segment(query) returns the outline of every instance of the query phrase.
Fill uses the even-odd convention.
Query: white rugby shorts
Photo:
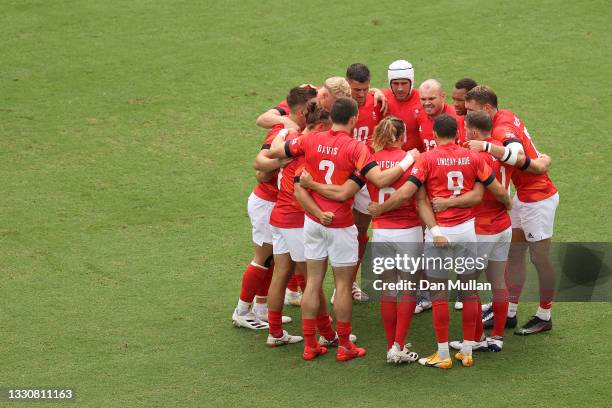
[[[315,260],[323,260],[328,258],[332,267],[345,267],[357,265],[358,255],[357,227],[354,225],[344,228],[328,228],[314,221],[308,217],[305,217],[304,228],[304,255],[306,259]]]
[[[304,241],[303,228],[282,228],[270,226],[273,239],[273,254],[277,255],[289,253],[291,258],[295,262],[305,262],[304,253]]]
[[[525,239],[530,242],[535,242],[544,240],[552,237],[556,210],[559,203],[559,195],[558,192],[552,196],[540,201],[527,203],[520,201],[516,195],[513,197],[513,207],[510,214],[512,224],[512,228],[519,228],[524,231]]]
[[[508,227],[507,229],[498,234],[482,235],[478,234],[476,235],[478,244],[477,251],[478,257],[484,259],[486,264],[487,260],[503,262],[507,261],[512,237],[512,227]]]
[[[434,258],[440,259],[451,258],[456,265],[471,265],[475,262],[477,254],[477,241],[474,224],[474,219],[470,219],[464,223],[449,227],[439,226],[441,233],[449,240],[449,246],[446,248],[438,248],[433,245],[433,237],[428,228],[425,231],[425,255],[427,275],[436,278],[447,278],[448,271],[439,267],[440,262],[434,262]],[[457,274],[472,273],[474,268],[456,267],[454,270]]]
[[[358,193],[354,196],[353,209],[363,214],[370,215],[368,211],[368,207],[371,201],[370,195],[366,185],[364,185]]]
[[[398,254],[401,258],[408,257],[418,259],[423,255],[423,235],[421,226],[417,226],[412,228],[402,229],[394,229],[376,228],[372,230],[372,258],[382,257],[387,258],[395,258]],[[408,267],[399,269],[403,272],[413,273],[417,270],[412,270]],[[413,265],[411,262],[407,265]]]
[[[253,241],[256,245],[261,246],[265,243],[272,244],[273,240],[269,222],[270,220],[270,215],[275,204],[274,202],[267,201],[262,199],[253,193],[251,193],[248,200],[247,207],[248,213],[252,226],[252,237]]]

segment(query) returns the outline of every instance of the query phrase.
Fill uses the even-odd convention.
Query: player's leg
[[[317,324],[317,318],[319,314],[322,287],[327,267],[327,259],[317,260],[306,259],[306,266],[307,273],[306,278],[306,286],[302,298],[301,308],[302,316],[302,326],[304,339],[305,343],[303,357],[306,360],[311,360],[321,354],[324,354],[327,350],[319,345],[316,338]]]
[[[357,278],[364,252],[365,252],[369,238],[368,231],[371,220],[371,216],[367,211],[367,205],[369,205],[369,194],[367,193],[367,189],[364,185],[365,193],[361,190],[355,197],[355,206],[353,210],[353,217],[358,233],[357,237],[358,243],[358,260],[353,273],[353,277],[352,296],[354,300],[361,301],[366,301],[370,298],[364,290],[357,284]],[[365,194],[367,197],[361,197]]]
[[[489,349],[493,351],[501,351],[503,344],[503,337],[507,322],[507,317],[509,301],[509,297],[505,282],[504,275],[506,268],[506,261],[499,261],[489,260],[486,272],[487,280],[492,284],[492,304],[491,309],[493,316],[491,320],[492,324],[486,327],[492,327],[491,335],[487,340]]]
[[[260,320],[267,321],[268,311],[267,302],[268,290],[271,283],[275,265],[273,254],[268,254],[273,251],[273,246],[265,243],[260,247],[256,246],[254,261],[259,264],[258,261],[264,258],[263,265],[267,268],[262,280],[255,291],[255,302],[252,309],[256,317]],[[292,320],[287,316],[283,322],[287,323]],[[266,255],[268,256],[264,259]]]
[[[550,259],[550,248],[556,210],[559,200],[558,193],[548,198],[534,203],[525,203],[521,216],[525,237],[528,243],[531,261],[535,267],[538,274],[540,298],[540,303],[537,313],[525,325],[514,332],[519,335],[527,335],[547,331],[552,329],[551,311],[555,288],[555,272]]]
[[[507,317],[510,321],[517,320],[516,316],[519,300],[526,277],[526,258],[528,249],[522,222],[522,215],[524,211],[524,204],[514,195],[513,202],[513,206],[510,215],[512,226],[512,237],[505,274],[506,286],[509,292],[509,304]]]
[[[336,329],[339,339],[339,343],[336,358],[337,361],[346,361],[358,357],[364,356],[366,352],[364,348],[359,348],[351,341],[352,325],[351,321],[352,315],[352,293],[353,273],[357,260],[358,252],[357,229],[354,225],[346,228],[329,228],[326,230],[328,239],[327,241],[330,261],[334,275],[334,284],[336,291],[336,298],[334,302],[334,313],[336,317]]]
[[[327,268],[327,261],[328,253],[326,232],[326,228],[307,217],[305,219],[303,232],[304,246],[304,256],[306,260],[306,285],[303,293],[301,305],[303,335],[305,343],[303,357],[306,360],[311,360],[327,351],[326,347],[321,347],[316,340],[317,321],[317,317],[320,311],[321,294],[323,286],[323,282]]]
[[[473,365],[472,349],[477,346],[482,334],[476,332],[477,325],[482,325],[481,316],[480,298],[478,293],[475,289],[475,284],[478,280],[480,270],[472,267],[467,268],[468,260],[472,260],[471,265],[476,265],[476,259],[478,254],[477,238],[473,227],[466,231],[463,231],[456,236],[449,238],[453,243],[453,256],[456,261],[462,260],[462,267],[455,268],[461,285],[460,291],[460,298],[463,304],[462,314],[463,340],[462,346],[459,352],[455,354],[455,358],[461,361],[463,366],[468,367]]]
[[[284,302],[284,295],[285,289],[294,269],[294,263],[290,256],[289,252],[274,255],[275,269],[268,292],[268,312],[269,334],[266,342],[268,346],[277,346],[296,343],[302,340],[302,337],[289,335],[283,328],[282,323],[282,314]]]
[[[510,319],[516,320],[519,300],[526,278],[527,267],[526,262],[527,252],[528,248],[524,232],[521,228],[512,228],[512,243],[509,250],[507,266],[505,272],[505,278],[506,284],[509,294],[509,304],[507,316]]]
[[[274,203],[263,200],[252,193],[248,200],[247,208],[252,227],[252,236],[254,251],[253,259],[243,272],[240,296],[232,317],[235,326],[253,329],[268,329],[268,324],[259,320],[251,310],[251,306],[258,290],[265,285],[270,275],[270,267],[272,263],[272,234],[270,229],[269,220]]]
[[[429,367],[433,367],[447,369],[452,367],[452,361],[450,357],[448,338],[449,319],[450,321],[448,302],[448,292],[447,290],[449,271],[445,269],[442,260],[449,256],[450,248],[438,248],[433,245],[433,238],[429,230],[425,230],[425,244],[424,249],[425,259],[426,279],[432,304],[432,317],[437,347],[437,352],[427,357],[423,357],[418,360],[420,364]]]
[[[413,264],[402,265],[398,273],[399,280],[413,285],[410,289],[407,287],[399,292],[398,296],[397,313],[397,320],[395,333],[394,346],[401,350],[399,354],[399,362],[415,362],[418,358],[418,354],[412,351],[412,345],[406,342],[406,338],[415,311],[417,299],[417,290],[419,278],[416,274],[417,270],[414,266],[416,262],[411,263]],[[411,259],[415,261],[421,258],[423,251],[423,246],[422,242],[423,238],[422,230],[420,226],[414,228],[393,230],[392,229],[390,238],[393,240],[390,244],[394,247],[394,255],[397,254],[404,259]]]

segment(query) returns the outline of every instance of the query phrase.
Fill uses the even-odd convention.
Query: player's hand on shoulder
[[[287,165],[293,161],[293,158],[281,158],[283,159],[278,159],[279,161],[280,167],[283,168],[287,166]]]
[[[388,103],[388,102],[384,94],[380,89],[374,88],[373,90],[374,94],[375,106],[376,106],[380,103],[381,107],[380,109],[382,114],[384,115],[387,113]]]
[[[418,149],[416,148],[411,149],[413,150],[408,151],[408,154],[411,154],[415,160],[419,157],[420,153]]]
[[[282,116],[281,118],[281,122],[282,122],[285,129],[289,132],[299,132],[300,129],[298,125],[292,120],[288,117],[286,116]]]
[[[484,151],[484,142],[479,140],[468,140],[470,141],[466,141],[465,146],[464,144],[465,147],[475,151],[478,152]]]
[[[312,176],[304,169],[301,174],[300,177],[300,186],[304,188],[311,188],[312,184],[311,185],[312,180]]]

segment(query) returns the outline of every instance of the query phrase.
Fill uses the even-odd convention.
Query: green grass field
[[[346,364],[337,364],[330,355],[308,364],[300,359],[301,348],[269,349],[263,346],[266,334],[234,329],[230,318],[239,290],[242,270],[251,257],[250,228],[245,202],[255,182],[251,166],[265,133],[254,125],[256,115],[282,99],[290,87],[305,82],[320,84],[327,76],[342,75],[351,62],[369,64],[374,86],[385,87],[387,64],[402,57],[414,63],[418,82],[430,77],[441,79],[448,91],[454,81],[468,75],[495,88],[502,104],[524,119],[540,150],[554,157],[551,176],[562,194],[556,222],[556,241],[606,241],[612,239],[609,207],[611,166],[608,121],[612,106],[609,81],[612,56],[611,9],[606,1],[541,2],[427,1],[365,3],[238,1],[219,2],[153,1],[0,1],[0,170],[3,187],[0,202],[0,286],[2,301],[0,324],[0,387],[74,387],[79,407],[297,406],[301,405],[334,406],[610,406],[610,304],[565,303],[555,305],[553,333],[526,338],[508,337],[503,354],[478,355],[474,369],[454,368],[448,372],[415,366],[389,367],[384,360],[384,336],[376,303],[355,306],[354,328],[369,356]],[[434,349],[431,316],[427,314],[415,317],[409,337],[421,355]],[[523,303],[518,315],[524,320],[535,306]],[[454,313],[452,333],[459,335],[459,314]],[[287,327],[299,332],[299,318]],[[287,312],[297,319],[297,308]]]

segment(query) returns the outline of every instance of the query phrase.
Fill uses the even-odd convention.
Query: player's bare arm
[[[305,211],[311,214],[316,217],[320,220],[321,224],[325,226],[331,224],[334,214],[331,212],[323,212],[318,206],[312,198],[308,192],[297,183],[294,186],[294,195],[299,203]]]
[[[288,158],[285,148],[285,135],[280,133],[273,139],[269,150],[266,155],[270,158]]]
[[[382,171],[378,165],[370,169],[365,175],[367,180],[375,184],[377,187],[382,188],[389,186],[402,176],[407,169],[411,166],[419,155],[418,149],[413,149],[408,152],[403,160],[396,166]]]
[[[437,247],[446,247],[448,244],[448,239],[441,233],[436,221],[432,205],[427,195],[427,192],[425,186],[421,186],[416,193],[416,199],[419,216],[423,224],[428,227],[433,237],[434,245]]]
[[[479,204],[482,200],[484,192],[484,186],[480,183],[475,183],[473,190],[457,196],[452,196],[447,198],[443,197],[434,197],[431,201],[431,206],[435,212],[441,212],[451,207],[464,208],[469,208]]]
[[[373,202],[368,206],[368,210],[373,217],[379,216],[384,213],[391,211],[399,207],[403,203],[413,197],[418,190],[418,186],[410,180],[408,180],[385,201],[381,204]]]
[[[255,175],[257,182],[266,182],[271,180],[274,173],[273,171],[269,172],[264,171],[256,170]]]
[[[371,87],[370,92],[374,94],[375,105],[378,105],[380,102],[381,108],[381,112],[384,116],[386,114],[388,106],[388,103],[386,98],[384,94],[380,89]]]
[[[253,166],[255,170],[267,172],[271,172],[287,165],[292,159],[279,159],[270,157],[268,149],[262,149],[258,154],[255,159]]]
[[[483,151],[487,151],[494,157],[502,162],[510,164],[516,167],[520,170],[529,172],[535,174],[542,174],[547,171],[551,164],[551,158],[547,155],[543,154],[536,159],[530,159],[524,152],[521,144],[516,141],[505,146],[496,145],[485,141],[475,140],[465,142],[465,146],[477,152]]]
[[[298,131],[300,127],[286,115],[282,115],[277,109],[273,108],[263,113],[257,118],[256,123],[260,127],[269,129],[279,124],[283,125],[286,129]]]
[[[341,185],[338,185],[319,183],[313,180],[311,175],[304,169],[300,177],[300,186],[306,189],[310,189],[329,199],[336,201],[345,201],[353,197],[362,187],[362,182],[356,181],[359,179],[351,178]]]

